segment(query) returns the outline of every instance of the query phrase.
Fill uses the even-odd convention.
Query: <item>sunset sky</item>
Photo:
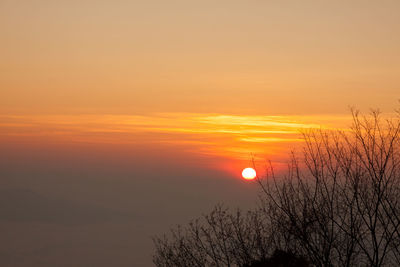
[[[351,123],[350,106],[367,112],[372,107],[390,113],[399,107],[400,89],[400,2],[396,0],[370,1],[265,1],[259,0],[237,1],[186,1],[58,0],[18,1],[0,0],[0,210],[4,215],[0,220],[0,233],[5,241],[0,244],[0,258],[13,266],[151,266],[152,245],[151,236],[163,233],[176,224],[184,223],[208,211],[219,202],[231,207],[251,208],[257,198],[258,189],[255,183],[240,179],[241,170],[251,165],[253,157],[261,174],[266,159],[279,168],[284,168],[289,150],[301,150],[301,132],[308,129],[348,129]]]

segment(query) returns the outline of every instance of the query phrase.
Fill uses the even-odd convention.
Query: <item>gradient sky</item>
[[[278,169],[285,165],[288,151],[301,149],[301,131],[312,128],[348,128],[350,123],[349,105],[365,111],[374,107],[390,113],[397,107],[400,96],[400,1],[263,1],[259,0],[237,1],[159,1],[51,0],[23,1],[0,0],[0,213],[0,234],[4,240],[0,246],[0,259],[11,266],[151,266],[152,235],[163,233],[176,224],[183,223],[208,211],[219,202],[231,207],[252,208],[257,198],[258,186],[240,179],[240,170],[250,164],[253,156],[261,170],[264,160],[270,159]]]

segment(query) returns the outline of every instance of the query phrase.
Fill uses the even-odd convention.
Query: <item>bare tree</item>
[[[284,251],[306,260],[316,266],[400,266],[400,118],[383,120],[378,112],[372,112],[370,116],[361,116],[358,112],[353,110],[353,124],[350,130],[339,131],[313,130],[304,133],[304,146],[301,154],[293,153],[285,175],[275,175],[273,168],[269,167],[265,178],[258,180],[262,190],[260,206],[244,214],[239,211],[233,214],[219,207],[201,220],[194,221],[184,230],[180,228],[172,231],[172,237],[155,238],[156,252],[153,262],[158,266],[253,266],[273,266],[267,264],[275,251]],[[254,265],[258,262],[265,265]]]
[[[277,232],[290,233],[291,241],[288,245],[290,249],[297,251],[318,266],[353,266],[357,265],[378,266],[398,264],[399,216],[400,150],[399,119],[382,121],[379,112],[372,112],[370,117],[360,116],[357,111],[353,111],[353,125],[350,131],[332,131],[314,130],[304,133],[305,144],[302,156],[300,158],[293,154],[288,173],[282,178],[276,177],[271,169],[268,178],[259,183],[265,194],[264,206],[271,222],[281,229]]]
[[[255,259],[265,259],[271,252],[271,228],[266,225],[266,220],[263,213],[252,211],[243,214],[239,210],[234,213],[230,213],[227,209],[221,206],[217,206],[210,214],[204,216],[200,219],[194,221],[185,229],[180,228],[174,229],[169,237],[155,238],[156,252],[154,259],[154,263],[158,266],[250,266]]]

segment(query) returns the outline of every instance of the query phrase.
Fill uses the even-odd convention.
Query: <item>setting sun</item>
[[[242,172],[242,177],[247,180],[251,180],[255,178],[256,176],[256,171],[252,168],[245,168]]]

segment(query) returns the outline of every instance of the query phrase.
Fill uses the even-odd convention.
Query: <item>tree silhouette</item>
[[[353,110],[353,123],[350,130],[312,130],[304,133],[304,146],[301,154],[292,153],[287,173],[277,176],[271,166],[267,168],[267,176],[259,181],[261,192],[261,200],[258,208],[244,213],[237,211],[233,213],[219,205],[209,214],[193,222],[188,227],[173,229],[170,237],[154,238],[156,248],[154,263],[158,266],[307,266],[308,262],[316,266],[400,266],[400,121],[398,117],[384,120],[376,110],[369,116],[363,116]]]
[[[271,257],[266,259],[253,261],[250,265],[246,266],[247,267],[307,267],[310,265],[309,264],[305,258],[297,256],[290,252],[286,252],[281,250],[276,250]]]

